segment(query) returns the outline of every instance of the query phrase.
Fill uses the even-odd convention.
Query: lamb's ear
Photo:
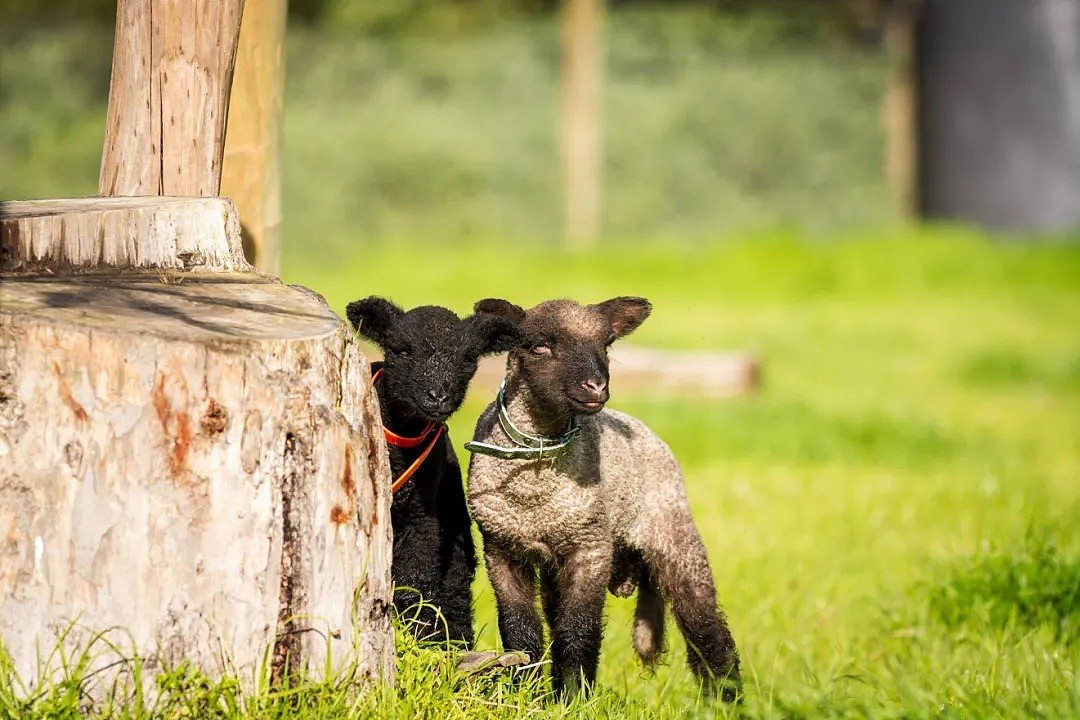
[[[615,337],[623,337],[638,328],[651,313],[652,307],[648,300],[638,297],[617,297],[592,306],[605,315],[611,324]]]
[[[518,306],[504,299],[488,298],[475,302],[473,310],[477,313],[488,313],[506,318],[516,325],[522,323],[525,318],[525,310]]]
[[[478,356],[507,351],[518,342],[520,335],[518,325],[513,321],[503,316],[484,311],[480,311],[466,319],[466,323],[470,326],[469,337],[470,346]]]
[[[382,347],[384,343],[390,326],[400,318],[404,313],[402,309],[387,299],[375,296],[349,303],[346,309],[346,316],[354,328],[358,329],[361,335]]]

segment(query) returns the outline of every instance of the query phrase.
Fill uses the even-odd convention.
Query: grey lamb
[[[497,600],[500,633],[505,649],[525,651],[536,662],[543,654],[543,630],[535,602],[537,577],[551,638],[554,690],[566,698],[594,684],[602,638],[606,590],[625,597],[638,588],[633,635],[634,649],[648,667],[663,653],[664,606],[667,602],[688,645],[689,665],[710,693],[718,689],[725,700],[736,700],[741,688],[737,650],[717,598],[705,548],[692,519],[680,468],[668,446],[635,417],[603,408],[608,399],[608,346],[638,327],[651,312],[651,305],[642,298],[621,297],[587,307],[568,300],[547,301],[527,311],[502,299],[479,301],[473,309],[513,320],[519,331],[518,341],[508,352],[507,374],[498,398],[482,413],[468,449],[473,452],[469,469],[468,504],[484,540],[487,569]]]

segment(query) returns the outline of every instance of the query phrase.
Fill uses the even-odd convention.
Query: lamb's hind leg
[[[643,566],[640,571],[638,582],[638,594],[633,629],[633,642],[635,650],[646,667],[651,667],[655,665],[664,649],[664,602],[653,573],[647,566]]]
[[[670,536],[664,546],[646,554],[647,563],[655,575],[664,598],[670,603],[678,626],[686,641],[689,665],[709,691],[720,690],[723,700],[734,701],[741,690],[738,653],[724,615],[717,603],[715,587],[704,546],[695,528],[691,525]]]

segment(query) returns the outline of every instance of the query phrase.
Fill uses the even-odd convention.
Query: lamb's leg
[[[664,649],[664,602],[652,571],[646,566],[640,570],[638,578],[638,593],[633,630],[633,642],[635,650],[647,668],[655,665]]]
[[[496,599],[500,634],[504,649],[508,651],[522,651],[528,654],[531,662],[538,662],[543,656],[543,632],[540,618],[535,605],[536,591],[536,578],[534,569],[530,563],[501,548],[496,541],[485,537],[485,558],[488,574]]]
[[[446,539],[446,557],[442,570],[442,585],[439,604],[446,620],[450,640],[463,642],[467,648],[471,648],[474,640],[473,625],[472,584],[475,574],[475,551],[472,535],[468,526],[452,530],[452,536]]]
[[[446,624],[438,606],[440,585],[439,570],[437,564],[431,562],[430,542],[438,538],[439,529],[435,519],[429,516],[420,515],[412,518],[409,525],[394,528],[395,535],[393,551],[392,576],[395,586],[393,601],[396,614],[403,620],[414,636],[425,641],[445,641],[447,634]]]
[[[724,700],[735,700],[741,688],[738,653],[724,615],[717,604],[715,587],[704,546],[695,528],[688,522],[669,525],[674,531],[666,537],[667,542],[659,543],[650,551],[646,550],[646,559],[657,580],[663,596],[671,605],[677,624],[687,643],[689,665],[710,692],[719,689]]]
[[[582,690],[587,691],[595,682],[603,631],[603,613],[607,587],[611,574],[612,551],[610,547],[594,547],[579,550],[570,557],[560,562],[554,578],[557,597],[551,631],[552,638],[553,684],[556,694],[568,700]]]
[[[441,531],[439,556],[440,590],[438,601],[446,621],[449,639],[462,642],[470,649],[474,641],[473,624],[472,585],[475,575],[476,555],[460,470],[451,446],[447,441],[445,448],[447,458],[443,477],[436,495],[436,505]]]

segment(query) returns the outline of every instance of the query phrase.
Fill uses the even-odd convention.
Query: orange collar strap
[[[391,487],[392,493],[396,493],[416,472],[430,454],[438,440],[446,430],[446,424],[430,421],[419,436],[411,437],[399,435],[384,426],[383,430],[386,441],[389,445],[399,448],[406,449],[415,448],[430,438],[427,446],[406,470],[398,478],[394,480]],[[382,372],[381,367],[372,377],[372,384],[376,381]]]
[[[437,429],[442,427],[441,425],[430,421],[421,434],[415,437],[408,437],[399,435],[384,426],[384,433],[387,443],[395,447],[406,449],[417,447],[422,443]]]
[[[397,478],[393,482],[391,486],[392,493],[396,493],[416,472],[422,465],[428,457],[439,439],[446,430],[446,426],[442,424],[438,424],[435,432],[431,434],[431,439],[426,447],[407,469]]]

